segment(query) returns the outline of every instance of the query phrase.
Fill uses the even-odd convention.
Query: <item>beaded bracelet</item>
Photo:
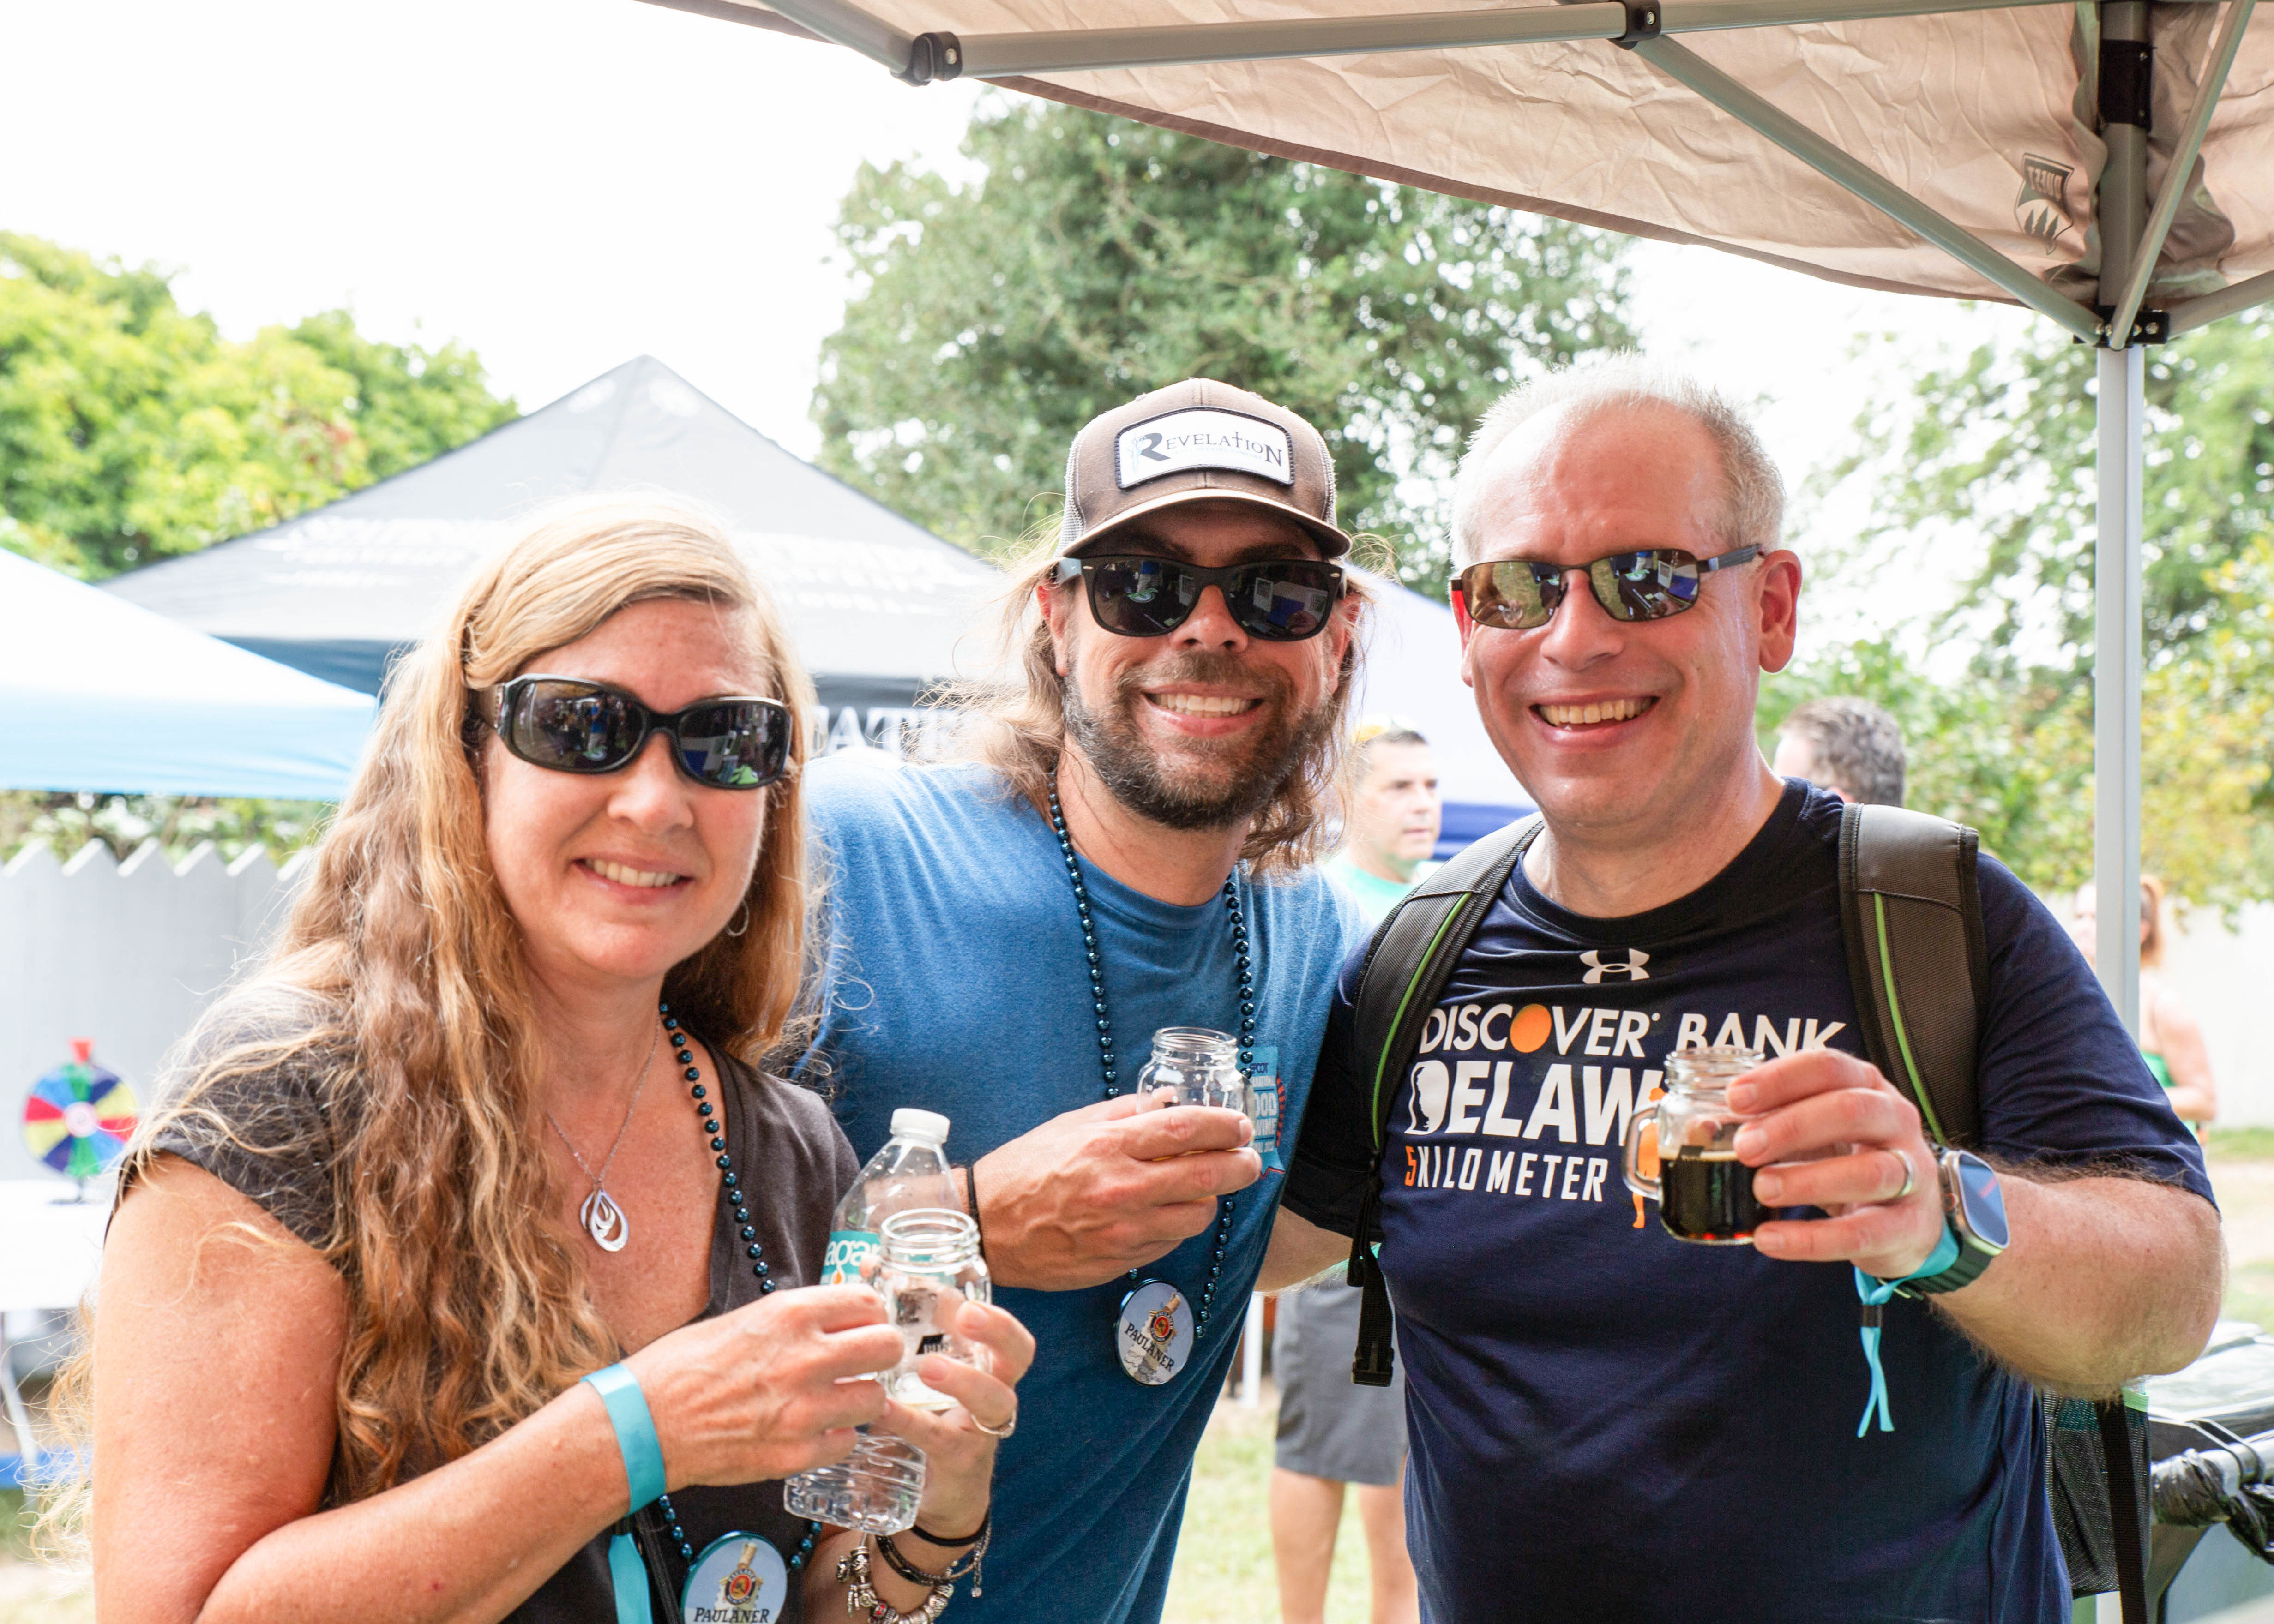
[[[953,1584],[937,1584],[917,1611],[902,1613],[879,1598],[872,1585],[868,1551],[869,1537],[865,1535],[839,1562],[836,1572],[838,1581],[847,1585],[847,1613],[866,1609],[866,1617],[874,1624],[932,1624],[945,1609],[953,1594]]]
[[[932,1586],[951,1585],[956,1580],[968,1576],[972,1581],[972,1595],[976,1599],[983,1595],[983,1564],[991,1539],[991,1517],[968,1542],[955,1542],[969,1546],[951,1559],[945,1570],[935,1574],[916,1567],[900,1549],[890,1536],[877,1535],[875,1543],[877,1551],[897,1575],[910,1583]],[[931,1539],[917,1529],[920,1537]]]

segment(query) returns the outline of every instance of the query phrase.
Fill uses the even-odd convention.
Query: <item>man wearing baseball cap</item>
[[[1339,961],[1365,929],[1352,906],[1316,871],[1350,702],[1364,597],[1338,563],[1351,544],[1336,522],[1332,462],[1314,427],[1260,396],[1202,379],[1154,392],[1095,418],[1074,437],[1060,532],[1018,575],[1005,610],[1005,678],[965,695],[967,760],[928,766],[824,761],[809,775],[807,804],[828,859],[818,1030],[802,1070],[836,1097],[840,1121],[864,1157],[885,1141],[892,1109],[914,1105],[946,1114],[964,1205],[977,1216],[999,1299],[1035,1331],[1039,1349],[1013,1438],[1002,1446],[983,1597],[957,1609],[1013,1618],[1152,1621],[1161,1614],[1193,1454],[1227,1371],[1278,1204],[1284,1145],[1299,1124]],[[1254,1087],[1254,1110],[1141,1103],[1132,1094],[1162,1028],[1224,1034]]]

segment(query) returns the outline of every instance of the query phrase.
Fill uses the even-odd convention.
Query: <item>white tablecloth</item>
[[[99,1267],[102,1238],[109,1211],[109,1180],[94,1181],[86,1204],[73,1203],[74,1184],[61,1177],[34,1180],[0,1180],[0,1311],[74,1308],[94,1282]]]

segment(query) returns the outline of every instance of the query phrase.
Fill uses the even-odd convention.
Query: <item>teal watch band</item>
[[[635,1513],[661,1496],[667,1487],[659,1436],[636,1376],[621,1362],[582,1378],[600,1396],[611,1421],[626,1473],[629,1495],[629,1509]]]

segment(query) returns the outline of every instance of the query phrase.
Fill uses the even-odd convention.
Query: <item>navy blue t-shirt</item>
[[[1818,1044],[1861,1054],[1840,926],[1836,863],[1841,802],[1794,780],[1765,826],[1722,874],[1676,903],[1627,919],[1590,920],[1549,903],[1517,868],[1457,969],[1394,1103],[1382,1174],[1382,1250],[1408,1380],[1410,1537],[1429,1620],[1848,1621],[1933,1619],[2050,1624],[2068,1617],[2067,1584],[2046,1503],[2043,1427],[2030,1386],[1989,1363],[1924,1301],[1888,1304],[1882,1348],[1895,1430],[1856,1435],[1868,1387],[1852,1269],[1675,1241],[1623,1183],[1619,1158],[1632,1110],[1649,1098],[1675,1048],[1742,1041],[1773,1056]],[[1999,1158],[2059,1166],[2112,1164],[2211,1197],[2198,1146],[2173,1115],[2078,951],[2044,907],[2001,864],[1984,857],[1978,867],[1991,975],[1978,1071],[1984,1147]],[[1309,1221],[1350,1234],[1371,1162],[1370,1101],[1351,1041],[1357,955],[1340,984],[1284,1201]]]

